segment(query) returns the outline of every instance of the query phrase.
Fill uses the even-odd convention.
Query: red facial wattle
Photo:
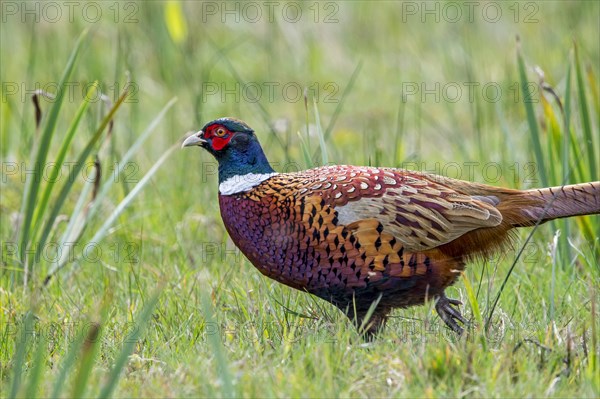
[[[219,125],[215,125],[208,128],[204,136],[206,139],[210,139],[212,148],[216,151],[220,151],[228,144],[232,137],[232,133],[228,131],[222,135],[217,135],[216,132],[219,129],[223,129],[223,127]]]
[[[217,137],[215,136],[212,140],[212,146],[214,150],[219,151],[223,149],[228,143],[230,141],[231,137],[230,135],[227,135],[223,137]]]

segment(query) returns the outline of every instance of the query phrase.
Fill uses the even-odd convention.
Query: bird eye
[[[215,135],[219,137],[221,137],[225,136],[226,132],[226,130],[222,127],[220,127],[215,130]]]

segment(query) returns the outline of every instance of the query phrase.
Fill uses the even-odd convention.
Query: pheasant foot
[[[437,301],[435,307],[436,311],[440,317],[448,327],[458,334],[460,335],[463,333],[463,329],[459,323],[459,322],[464,325],[468,325],[468,321],[463,317],[459,310],[455,308],[463,303],[458,300],[448,298],[443,292]]]

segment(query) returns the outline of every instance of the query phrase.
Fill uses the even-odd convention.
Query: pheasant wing
[[[318,195],[337,211],[337,222],[346,226],[357,235],[367,235],[374,229],[382,229],[393,236],[407,251],[421,251],[434,248],[450,242],[475,229],[498,226],[502,221],[502,215],[495,206],[498,200],[493,196],[470,195],[448,184],[449,179],[398,169],[343,166],[319,168],[313,171],[311,181],[304,185],[308,196]]]

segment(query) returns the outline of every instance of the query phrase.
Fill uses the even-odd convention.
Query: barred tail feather
[[[531,225],[559,218],[584,215],[600,214],[600,182],[590,182],[571,185],[529,190],[525,191],[524,195],[534,200],[536,204],[525,207],[521,212],[525,218],[524,223],[519,225]]]

